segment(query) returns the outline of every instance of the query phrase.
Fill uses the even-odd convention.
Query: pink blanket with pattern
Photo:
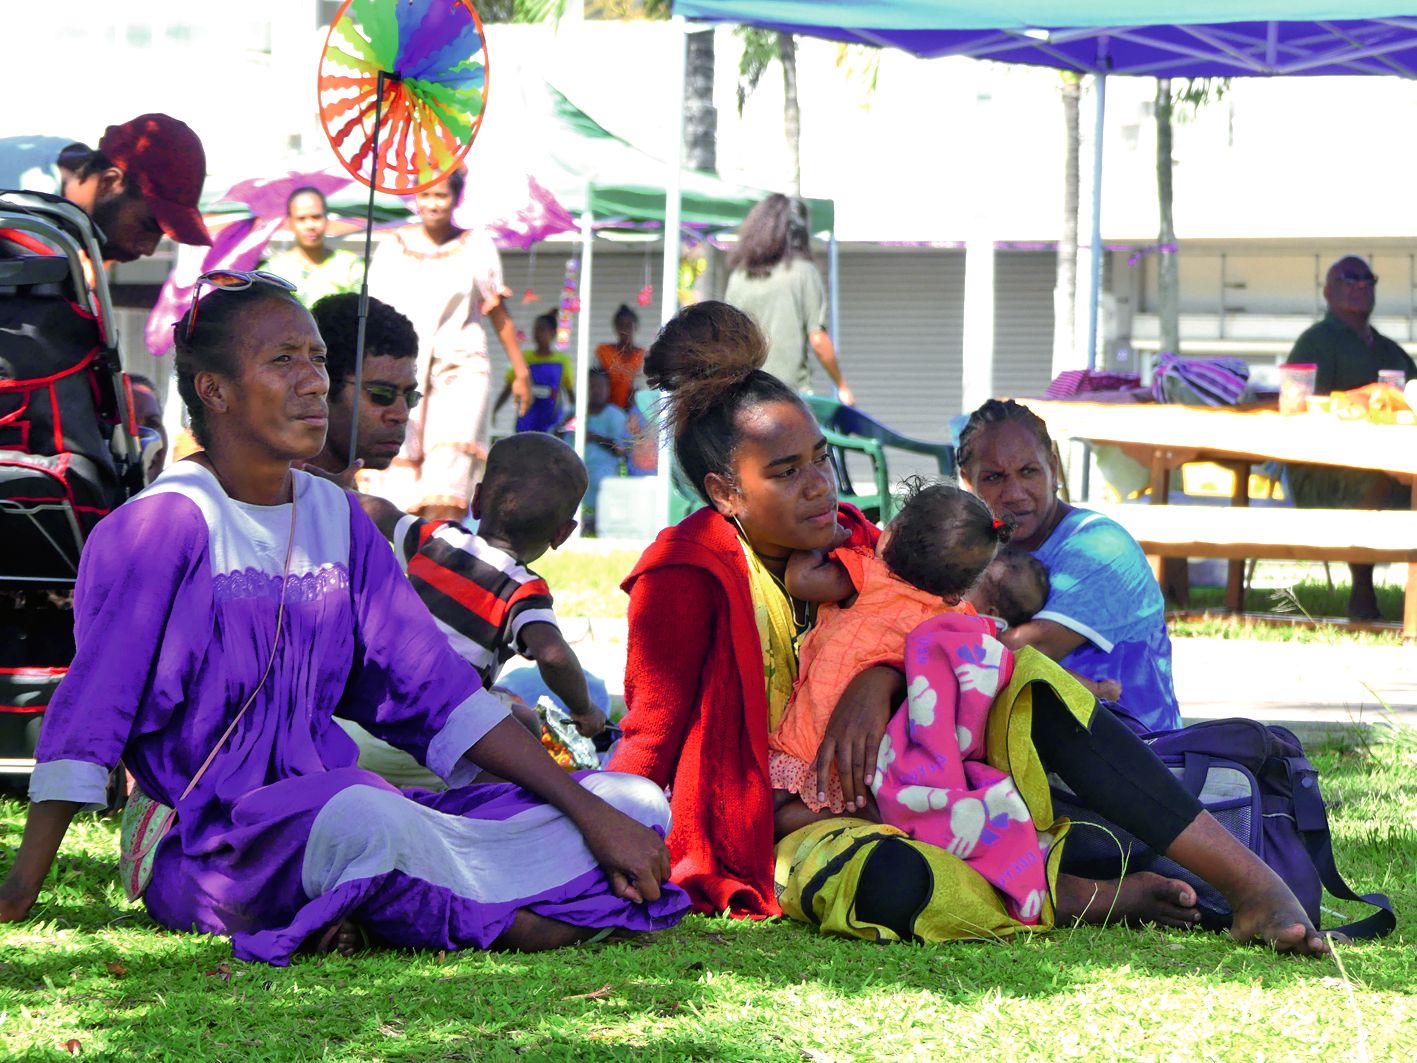
[[[873,786],[882,818],[918,840],[941,847],[967,863],[1001,893],[1012,917],[1029,925],[1038,923],[1047,889],[1045,858],[1050,838],[1037,832],[1029,810],[1009,774],[985,761],[985,730],[995,696],[1011,682],[1014,655],[996,639],[994,622],[985,617],[945,614],[920,624],[907,639],[905,661],[909,700],[891,718],[880,748]]]

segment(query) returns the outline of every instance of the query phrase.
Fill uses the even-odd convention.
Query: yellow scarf
[[[798,658],[796,646],[797,630],[789,597],[780,582],[768,571],[748,544],[740,539],[746,559],[755,617],[762,645],[770,730],[776,729],[784,714],[797,678]]]

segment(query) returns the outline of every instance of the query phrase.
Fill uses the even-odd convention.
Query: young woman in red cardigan
[[[795,391],[760,370],[766,343],[749,317],[725,303],[707,302],[690,306],[664,327],[646,362],[650,382],[669,393],[667,413],[680,466],[708,505],[659,535],[623,584],[630,595],[625,732],[611,768],[644,775],[670,790],[673,822],[669,839],[674,881],[686,888],[699,911],[758,917],[788,914],[830,931],[877,939],[976,937],[1013,933],[1021,927],[993,915],[964,862],[878,823],[869,788],[885,723],[904,695],[903,673],[885,666],[864,671],[845,689],[817,759],[818,779],[837,771],[850,816],[811,812],[792,795],[769,788],[768,731],[788,701],[796,671],[795,642],[812,621],[804,604],[791,601],[781,581],[790,553],[843,544],[874,545],[879,533],[856,508],[839,503],[822,431]],[[1061,700],[1034,697],[1028,758],[1063,777],[1085,802],[1221,890],[1234,910],[1232,936],[1299,953],[1326,952],[1327,946],[1281,879],[1225,831],[1131,732],[1100,706],[1080,715]],[[1081,920],[1190,926],[1199,921],[1195,892],[1188,884],[1144,871],[1103,883],[1056,872],[1042,929]]]

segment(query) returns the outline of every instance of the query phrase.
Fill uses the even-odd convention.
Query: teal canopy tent
[[[901,49],[923,57],[962,56],[1067,69],[1094,75],[1098,83],[1094,142],[1088,366],[1095,365],[1102,261],[1101,242],[1102,132],[1108,74],[1171,77],[1343,75],[1417,77],[1417,0],[1011,0],[1007,4],[989,0],[674,0],[674,13],[692,20],[739,23],[831,39]]]
[[[675,0],[674,13],[693,19],[742,23],[832,39],[902,49],[923,57],[962,55],[1101,73],[1165,77],[1345,74],[1417,74],[1417,7],[1411,0],[1018,0],[1006,3],[975,0]]]

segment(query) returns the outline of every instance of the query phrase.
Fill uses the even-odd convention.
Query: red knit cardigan
[[[621,586],[630,594],[625,694],[628,710],[611,769],[638,774],[671,789],[672,827],[668,842],[673,863],[673,880],[687,891],[698,911],[756,917],[781,915],[773,884],[773,801],[768,772],[768,714],[762,649],[750,592],[747,567],[736,529],[707,506],[659,535]],[[854,506],[841,505],[838,522],[850,530],[852,545],[874,546],[880,532]]]

